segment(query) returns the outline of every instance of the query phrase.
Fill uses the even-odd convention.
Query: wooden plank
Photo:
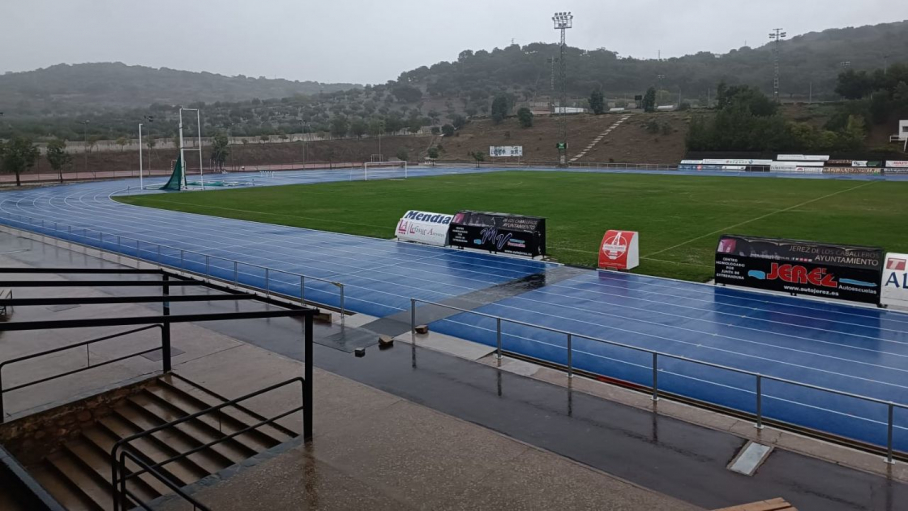
[[[782,498],[776,498],[767,500],[719,509],[714,511],[796,511],[798,510]]]

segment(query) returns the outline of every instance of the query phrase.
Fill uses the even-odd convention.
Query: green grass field
[[[503,172],[495,173],[362,182],[348,182],[225,190],[206,193],[177,193],[117,198],[125,203],[165,209],[384,238],[393,238],[397,221],[407,209],[454,213],[462,209],[498,211],[547,217],[549,255],[557,261],[577,266],[595,266],[598,246],[605,229],[640,230],[642,262],[636,272],[704,282],[712,276],[715,245],[720,232],[880,246],[890,251],[908,251],[908,183],[828,180],[536,172]]]

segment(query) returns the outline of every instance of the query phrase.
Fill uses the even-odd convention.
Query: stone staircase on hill
[[[594,139],[584,150],[572,157],[569,161],[574,162],[580,159],[588,153],[609,134],[623,123],[630,118],[632,114],[626,114],[621,116],[618,120],[607,128]]]
[[[174,377],[161,377],[152,385],[128,397],[96,422],[82,429],[80,434],[40,461],[27,467],[36,480],[66,509],[100,511],[113,509],[113,493],[110,485],[111,473],[110,452],[115,443],[121,439],[222,403],[221,399],[186,380]],[[159,462],[216,440],[260,422],[263,418],[244,409],[229,406],[152,434],[133,443],[133,451],[146,462]],[[280,426],[263,426],[211,446],[159,468],[160,472],[178,487],[187,486],[297,436],[294,432]],[[146,503],[171,492],[164,483],[147,473],[130,480],[127,487]],[[128,502],[127,509],[137,506],[137,502]]]

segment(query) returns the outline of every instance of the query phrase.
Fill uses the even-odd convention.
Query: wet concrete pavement
[[[903,509],[908,501],[908,486],[890,480],[777,448],[753,478],[734,474],[725,468],[745,442],[743,438],[613,402],[426,349],[402,345],[382,351],[370,347],[365,358],[355,358],[349,352],[320,345],[315,350],[315,366],[498,432],[532,445],[557,453],[631,482],[702,507],[715,508],[783,496],[800,510]],[[297,360],[302,359],[301,326],[291,319],[205,324],[207,328]],[[79,263],[70,251],[36,246],[27,251],[8,254],[31,264],[60,267]],[[183,311],[232,309],[233,303],[216,302],[187,306]],[[337,333],[324,326],[322,338]],[[9,236],[1,236],[4,247]]]

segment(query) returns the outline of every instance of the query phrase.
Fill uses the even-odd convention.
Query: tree
[[[643,99],[642,104],[643,108],[645,112],[655,112],[656,91],[654,87],[650,87],[646,92]]]
[[[146,145],[149,150],[153,150],[156,147],[157,143],[156,139],[152,136],[148,136],[145,141]]]
[[[335,116],[330,123],[330,132],[333,137],[340,138],[346,136],[349,129],[349,124],[347,118],[343,116]]]
[[[523,107],[518,110],[517,115],[518,119],[520,123],[523,128],[528,128],[533,126],[533,119],[534,115],[528,108]]]
[[[849,100],[860,99],[869,94],[873,91],[873,81],[866,71],[856,71],[852,69],[848,69],[839,74],[834,92]]]
[[[433,146],[434,147],[430,147],[427,151],[427,154],[428,158],[433,159],[437,159],[439,156],[439,152],[438,148]]]
[[[422,97],[422,91],[415,87],[406,84],[402,84],[394,87],[391,92],[400,102],[411,103],[417,103]]]
[[[360,138],[368,132],[369,126],[366,121],[360,118],[358,118],[350,123],[350,133],[357,138]]]
[[[509,113],[511,106],[509,99],[506,95],[500,94],[493,99],[491,110],[492,119],[495,124],[498,124],[504,120]]]
[[[56,138],[48,142],[46,150],[46,157],[52,169],[58,173],[60,182],[63,183],[62,168],[72,163],[72,156],[66,152],[66,144],[64,140]]]
[[[600,90],[596,90],[591,93],[589,101],[590,108],[595,115],[599,115],[604,113],[605,107],[604,95]]]
[[[117,138],[115,143],[120,147],[121,152],[124,150],[125,146],[129,143],[126,137],[122,136]]]
[[[477,152],[472,152],[468,153],[472,156],[477,163],[477,167],[480,162],[486,161],[485,160],[485,155],[486,154],[481,151],[475,151]]]
[[[229,139],[225,133],[219,131],[212,139],[211,156],[210,158],[216,169],[223,170],[225,161],[229,155]]]
[[[97,135],[92,135],[87,138],[86,143],[86,148],[89,154],[91,153],[101,139],[101,137]]]
[[[441,129],[443,136],[448,137],[453,136],[455,132],[455,129],[453,125],[449,124],[444,124]]]
[[[452,119],[452,123],[451,123],[455,129],[459,129],[466,125],[466,119],[461,115],[457,114],[459,115],[454,115]]]
[[[25,137],[17,136],[10,141],[2,145],[0,149],[0,157],[2,157],[2,167],[4,172],[14,173],[16,176],[16,185],[21,187],[20,174],[33,168],[40,155],[38,148],[34,145],[31,139]]]
[[[408,150],[402,147],[397,150],[396,155],[397,158],[402,161],[408,161],[409,157]]]

